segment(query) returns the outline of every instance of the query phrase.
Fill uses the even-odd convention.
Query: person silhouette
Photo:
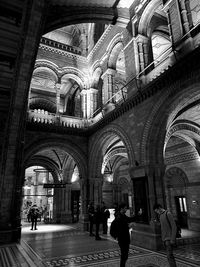
[[[36,204],[35,204],[30,208],[29,213],[29,214],[31,221],[31,230],[37,230],[37,220],[40,213],[39,214],[39,210]]]

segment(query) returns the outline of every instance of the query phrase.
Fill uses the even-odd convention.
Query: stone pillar
[[[174,1],[166,0],[164,6],[164,11],[166,12],[168,21],[169,30],[171,37],[172,41],[172,45],[176,43],[182,38],[183,34],[183,29],[181,19],[181,15],[179,10],[178,1]]]
[[[97,102],[98,90],[93,88],[91,88],[88,90],[89,98],[89,103],[90,103],[89,105],[88,118],[93,117],[93,114],[97,108]]]
[[[159,203],[163,204],[164,200],[163,188],[162,183],[164,168],[164,166],[150,164],[152,165],[144,166],[133,167],[129,169],[130,176],[132,180],[139,181],[143,179],[147,180],[148,186],[147,196],[149,219],[149,223],[141,223],[139,222],[134,224],[133,231],[133,238],[131,241],[131,243],[138,246],[142,246],[149,249],[156,250],[160,249],[162,246],[160,227],[158,223],[155,220],[155,214],[153,210],[153,206],[155,202],[159,202]],[[144,242],[145,239],[145,244]]]
[[[94,202],[94,206],[99,205],[97,204],[101,204],[102,200],[102,193],[103,179],[101,178],[91,178],[89,181],[89,187],[90,201],[93,201]]]
[[[35,61],[40,38],[43,32],[43,28],[45,21],[45,17],[48,1],[41,0],[39,1],[26,1],[24,5],[23,14],[23,18],[21,28],[21,32],[20,43],[18,43],[18,48],[20,52],[17,58],[14,71],[15,75],[10,90],[12,93],[11,105],[7,122],[8,128],[7,126],[5,133],[6,138],[2,139],[4,143],[2,146],[1,156],[0,197],[0,241],[5,243],[18,241],[21,234],[21,221],[20,217],[22,196],[22,189],[24,178],[24,170],[25,166],[22,165],[23,159],[25,126],[26,122],[27,100],[29,88],[34,62]]]
[[[89,229],[88,224],[88,218],[87,207],[89,203],[90,200],[88,199],[89,197],[88,181],[87,178],[82,178],[80,179],[80,183],[81,191],[80,189],[81,205],[80,222],[82,226],[83,230],[87,231]]]
[[[136,39],[137,41],[138,48],[139,62],[139,72],[141,73],[140,76],[146,75],[144,74],[147,72],[143,70],[147,67],[147,66],[149,62],[149,58],[152,58],[153,60],[153,55],[149,55],[149,48],[148,50],[149,44],[149,38],[148,38],[144,36],[139,34]]]
[[[36,203],[37,205],[36,200],[36,196],[38,192],[38,181],[40,173],[41,172],[36,171],[35,174],[34,189],[33,203]]]
[[[62,196],[62,202],[61,219],[61,223],[70,223],[72,222],[71,205],[71,189],[72,185],[68,183],[68,184],[65,185],[65,189],[59,189]]]
[[[56,83],[55,85],[56,95],[56,115],[59,115],[60,105],[60,92],[61,84],[60,83]]]
[[[102,75],[103,83],[103,104],[105,104],[109,101],[111,103],[115,102],[114,101],[114,98],[112,98],[115,92],[114,83],[114,76],[116,71],[112,69],[107,69],[105,73]]]
[[[136,84],[136,76],[138,75],[139,71],[139,59],[138,48],[136,40],[136,30],[135,32],[136,17],[134,17],[131,19],[132,25],[132,36],[129,36],[129,38],[126,38],[126,36],[123,36],[127,39],[127,43],[124,44],[124,49],[123,47],[124,53],[125,61],[127,85],[127,87],[126,85],[128,97],[138,90],[138,84]],[[123,30],[123,35],[125,35],[124,31]],[[131,34],[126,32],[126,34]]]
[[[187,13],[186,5],[185,0],[179,0],[180,6],[181,14],[183,25],[184,33],[188,33],[190,30],[188,18]]]
[[[86,91],[85,89],[81,91],[81,98],[82,100],[81,99],[82,110],[83,118],[87,118],[87,89]]]

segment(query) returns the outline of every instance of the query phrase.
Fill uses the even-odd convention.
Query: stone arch
[[[166,186],[165,188],[166,200],[167,206],[172,212],[174,214],[178,217],[176,204],[175,199],[176,198],[183,195],[187,204],[188,192],[188,178],[184,171],[180,168],[176,167],[170,167],[166,172],[164,176],[164,181]]]
[[[103,71],[102,71],[101,67],[98,66],[94,71],[93,74],[91,85],[91,87],[97,89],[98,87],[99,80]]]
[[[148,25],[149,25],[155,10],[162,4],[162,1],[160,0],[154,0],[150,1],[143,12],[139,22],[138,31],[139,34],[146,36],[148,36]]]
[[[59,70],[57,65],[52,63],[52,62],[45,60],[36,60],[34,67],[34,68],[33,72],[32,77],[39,72],[42,71],[46,70],[50,75],[52,75],[54,81],[57,82],[58,82],[59,76]]]
[[[123,44],[121,34],[117,34],[113,39],[108,47],[107,51],[106,52],[108,56],[108,68],[115,69],[116,69],[116,65],[117,59],[119,54],[123,48]]]
[[[58,182],[58,166],[52,161],[50,159],[46,159],[43,157],[37,156],[35,156],[29,160],[27,166],[26,164],[25,168],[28,168],[35,165],[35,166],[39,166],[37,165],[44,167],[45,169],[54,170],[51,173],[53,178],[55,182]],[[55,170],[57,171],[54,171]]]
[[[94,23],[115,24],[119,23],[119,26],[126,27],[130,19],[129,11],[127,10],[121,14],[120,9],[118,11],[117,7],[112,5],[109,1],[102,3],[98,3],[98,5],[92,1],[87,2],[80,6],[78,2],[77,4],[74,0],[75,7],[71,1],[69,6],[69,4],[51,5],[51,10],[56,10],[53,15],[49,12],[50,15],[47,17],[46,22],[44,28],[44,34],[54,30],[61,27],[69,25],[85,23]],[[54,14],[59,14],[57,16]]]
[[[166,135],[165,142],[165,147],[171,136],[173,136],[174,135],[183,139],[187,142],[191,144],[193,146],[195,146],[195,143],[200,141],[200,129],[195,125],[193,125],[190,123],[183,122],[185,123],[178,123],[172,126]],[[180,133],[183,129],[184,133]],[[187,136],[186,134],[187,132]]]
[[[49,112],[51,113],[55,113],[56,111],[56,103],[48,99],[39,97],[32,97],[31,99],[30,97],[29,104],[29,108],[33,110],[36,109],[44,109],[44,110]]]
[[[188,183],[188,179],[184,171],[181,169],[177,167],[172,167],[168,169],[165,174],[165,181],[167,186],[180,187],[186,187]]]
[[[181,91],[182,85],[186,80],[182,80],[181,82],[177,82],[173,84],[168,88],[165,89],[160,93],[152,111],[145,124],[141,142],[141,163],[148,165],[151,159],[152,163],[163,163],[163,150],[165,142],[166,135],[166,131],[168,132],[175,117],[179,110],[200,98],[199,89],[198,91],[199,83],[196,81],[190,81],[189,86],[182,90]],[[177,94],[174,93],[176,90]],[[168,110],[168,113],[165,112]]]
[[[70,78],[74,80],[79,84],[81,89],[87,88],[88,87],[88,83],[89,83],[86,79],[84,74],[79,70],[75,68],[71,67],[66,67],[62,69],[61,73],[60,77],[61,75],[61,83],[64,79],[68,79]]]
[[[107,127],[93,136],[93,141],[91,146],[90,147],[90,153],[89,162],[92,167],[90,171],[90,177],[93,178],[97,177],[101,177],[101,169],[103,160],[102,149],[102,143],[104,143],[114,136],[115,136],[119,137],[124,144],[127,151],[127,153],[129,161],[129,166],[134,165],[135,159],[135,154],[128,136],[124,130],[118,125],[117,125],[113,123]],[[95,160],[98,159],[98,161]]]
[[[101,172],[103,175],[104,171],[104,170],[109,160],[113,157],[117,155],[120,155],[124,157],[128,158],[126,149],[124,148],[116,148],[114,149],[105,156],[102,164],[102,170]]]
[[[65,151],[66,152],[73,158],[77,165],[79,170],[80,170],[80,177],[86,178],[87,176],[87,170],[86,165],[87,167],[87,161],[86,157],[78,146],[72,142],[71,141],[66,143],[63,139],[51,139],[45,138],[47,139],[35,140],[26,147],[25,148],[24,157],[24,161],[23,165],[26,166],[33,155],[43,149],[51,147],[58,147]]]

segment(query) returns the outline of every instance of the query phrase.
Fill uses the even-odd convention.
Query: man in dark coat
[[[136,221],[136,216],[130,217],[126,216],[125,214],[127,210],[127,206],[125,203],[121,203],[119,206],[118,213],[116,217],[117,223],[117,229],[118,235],[117,233],[117,238],[121,253],[120,263],[120,267],[125,267],[128,257],[130,241],[129,224],[130,223]]]
[[[37,206],[38,205],[33,205],[30,209],[29,214],[31,221],[32,225],[31,230],[37,230],[37,220],[40,214],[39,210]]]
[[[110,213],[106,206],[105,205],[103,201],[102,205],[102,209],[101,207],[102,213],[102,222],[103,230],[103,234],[107,234],[108,228],[108,218],[110,218]]]
[[[167,253],[167,257],[170,267],[174,267],[178,266],[176,264],[175,258],[173,254],[173,246],[174,246],[176,241],[176,237],[177,227],[174,219],[172,213],[164,209],[161,204],[156,203],[153,208],[155,212],[159,215],[159,217],[161,228],[161,234],[163,243]]]
[[[95,239],[97,240],[101,240],[101,237],[99,235],[99,230],[100,224],[102,221],[102,214],[101,210],[100,205],[97,205],[95,209],[94,218],[95,223],[96,227],[95,234]]]
[[[89,228],[90,236],[94,236],[93,230],[94,220],[94,215],[95,211],[94,209],[93,202],[90,202],[89,206],[88,204],[88,209],[89,223]]]

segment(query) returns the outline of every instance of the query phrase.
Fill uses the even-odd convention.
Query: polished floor
[[[0,246],[0,267],[33,267],[37,266],[42,267],[62,267],[66,266],[71,267],[96,267],[115,267],[119,266],[119,257],[120,257],[118,245],[109,235],[101,235],[102,239],[103,240],[97,241],[86,232],[83,232],[78,229],[77,225],[47,225],[39,224],[37,231],[30,231],[30,225],[24,225],[22,231],[22,238],[20,244],[12,244],[5,246]],[[194,232],[186,231],[182,232],[184,243],[175,248],[175,255],[178,267],[195,267],[200,266],[200,242],[198,242],[199,234]],[[168,267],[165,251],[155,252],[145,249],[139,247],[131,246],[127,267]],[[191,242],[192,239],[193,244],[186,244]]]

